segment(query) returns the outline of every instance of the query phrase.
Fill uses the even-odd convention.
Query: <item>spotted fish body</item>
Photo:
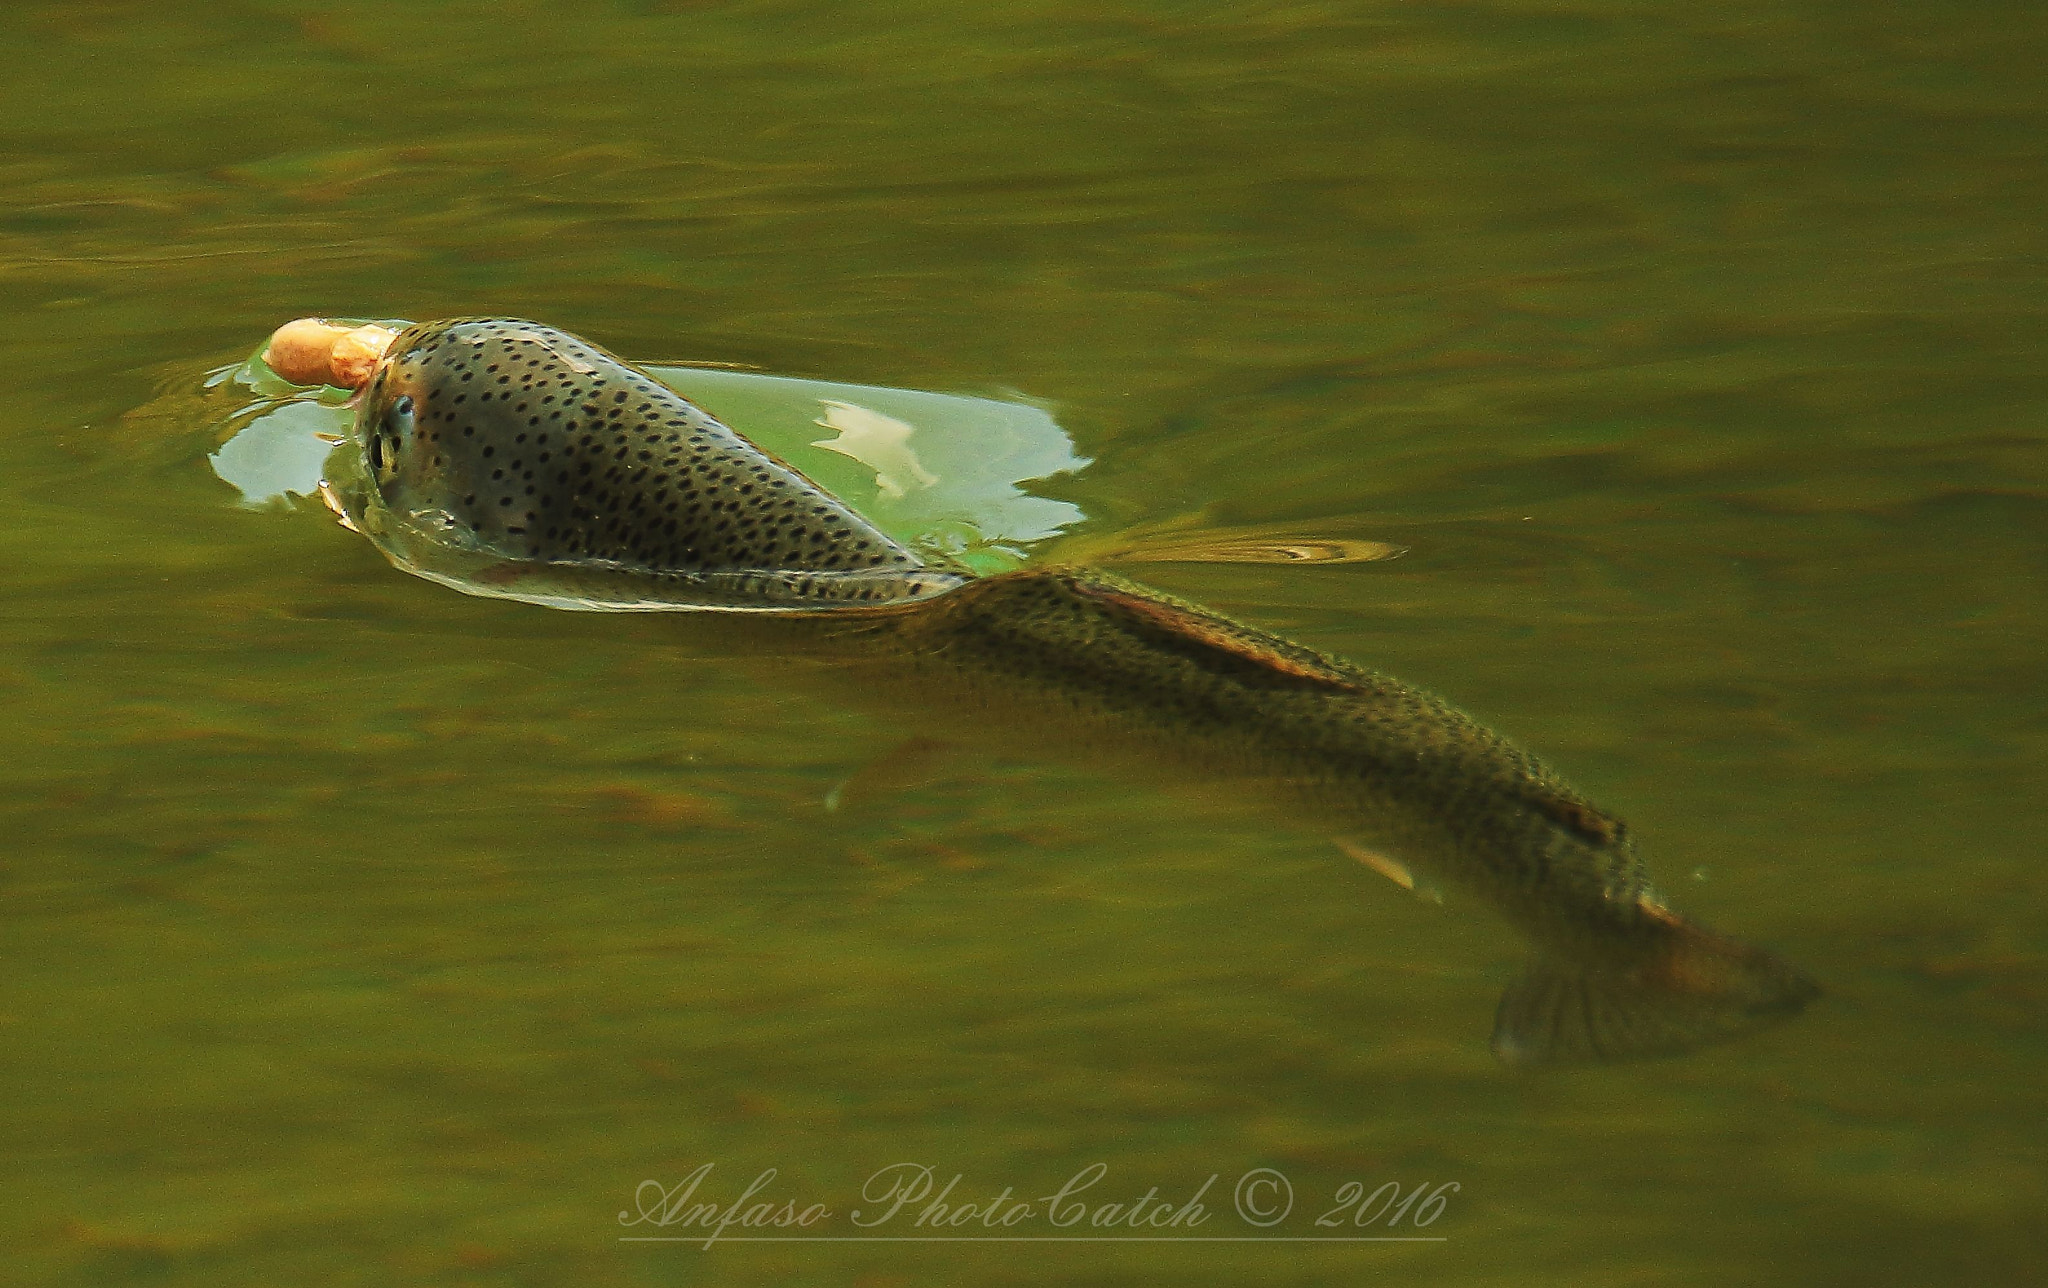
[[[358,414],[363,471],[347,513],[406,567],[465,590],[581,607],[697,605],[800,613],[801,647],[824,646],[931,702],[951,690],[957,707],[983,723],[996,713],[1057,728],[1065,746],[1119,743],[1288,800],[1384,873],[1410,885],[1421,875],[1475,893],[1521,931],[1535,949],[1530,969],[1501,999],[1493,1049],[1512,1064],[1672,1054],[1760,1027],[1799,1011],[1818,991],[1803,973],[1768,953],[1709,931],[1668,910],[1653,892],[1626,827],[1577,793],[1537,759],[1442,701],[1410,686],[1104,573],[1051,567],[972,580],[922,563],[800,475],[604,351],[533,323],[468,320],[409,329],[366,389]]]
[[[1523,933],[1535,949],[1530,967],[1502,999],[1493,1040],[1497,1056],[1515,1065],[1676,1054],[1797,1014],[1819,991],[1801,971],[1767,952],[1707,930],[1669,910],[1655,892],[1626,825],[1590,802],[1541,761],[1433,694],[1095,569],[1050,568],[987,578],[892,614],[890,666],[909,671],[924,694],[963,682],[984,723],[994,710],[1014,721],[1045,721],[1171,760],[1177,769],[1251,788],[1338,835],[1347,850],[1407,887],[1441,885],[1475,895]]]
[[[788,465],[772,457],[649,376],[594,345],[552,328],[517,320],[461,319],[415,325],[398,335],[359,399],[357,429],[363,479],[350,517],[400,561],[432,575],[436,561],[456,558],[460,575],[441,579],[483,593],[609,607],[710,606],[770,608],[902,600],[949,590],[964,578],[926,563]]]

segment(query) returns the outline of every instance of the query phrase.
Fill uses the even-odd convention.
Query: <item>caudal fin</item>
[[[1820,994],[1819,986],[1799,969],[1766,951],[1722,937],[1672,916],[1668,941],[1639,965],[1626,968],[1593,969],[1551,959],[1538,959],[1505,993],[1498,1008],[1491,1049],[1502,1062],[1515,1066],[1628,1060],[1678,1054],[1741,1035],[1795,1015]]]

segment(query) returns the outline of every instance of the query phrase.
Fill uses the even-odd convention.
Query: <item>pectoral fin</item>
[[[1333,842],[1348,856],[1365,865],[1423,901],[1435,904],[1442,904],[1442,894],[1430,885],[1419,883],[1409,867],[1385,855],[1364,848],[1344,839],[1337,839]]]
[[[906,739],[870,760],[829,790],[823,801],[826,812],[837,812],[848,804],[867,804],[929,783],[945,775],[955,767],[960,748],[946,741],[919,736]]]

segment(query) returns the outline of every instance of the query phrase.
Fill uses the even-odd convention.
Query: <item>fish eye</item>
[[[396,473],[401,445],[410,437],[415,421],[415,404],[411,396],[400,396],[387,407],[380,425],[369,434],[366,449],[372,470],[380,481],[387,481]]]

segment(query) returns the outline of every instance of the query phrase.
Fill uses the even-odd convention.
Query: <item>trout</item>
[[[1430,693],[1101,571],[1057,566],[975,578],[923,560],[806,478],[633,366],[586,341],[535,323],[502,319],[461,319],[416,325],[396,336],[358,394],[353,444],[338,455],[336,508],[401,567],[464,591],[570,608],[735,610],[789,616],[807,638],[935,694],[952,691],[978,712],[1004,707],[1283,798],[1353,853],[1401,884],[1434,883],[1476,895],[1527,938],[1532,959],[1497,1007],[1492,1050],[1506,1064],[1531,1065],[1668,1056],[1741,1035],[1800,1012],[1820,991],[1808,975],[1771,953],[1707,929],[1671,910],[1652,888],[1628,828],[1527,752]]]

